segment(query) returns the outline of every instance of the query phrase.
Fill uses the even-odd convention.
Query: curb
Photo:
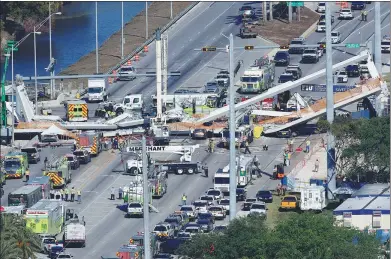
[[[114,70],[116,70],[134,56],[143,50],[145,46],[147,46],[152,43],[155,39],[156,38],[152,35],[149,39],[144,42],[141,46],[137,48],[131,53],[122,60],[116,65],[108,70],[107,74],[111,74]],[[183,17],[190,11],[200,3],[201,2],[197,2],[191,5],[180,13],[160,30],[162,34]]]

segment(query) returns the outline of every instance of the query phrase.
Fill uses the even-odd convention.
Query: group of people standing
[[[72,202],[77,201],[80,205],[81,201],[81,190],[79,189],[77,190],[73,187],[70,189],[66,187],[65,188],[56,190],[54,189],[50,190],[50,199],[53,199],[60,200],[68,202],[68,201]],[[77,194],[77,199],[75,199],[75,198]]]

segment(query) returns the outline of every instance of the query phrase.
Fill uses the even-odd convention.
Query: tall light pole
[[[326,90],[326,112],[328,123],[332,124],[334,120],[334,100],[333,85],[332,54],[332,50],[331,33],[332,29],[331,20],[331,12],[330,7],[331,3],[326,2],[326,14],[325,12],[326,20]],[[328,199],[332,199],[333,195],[333,191],[335,191],[336,187],[335,164],[335,141],[331,131],[329,131],[327,135],[327,171],[328,193]]]
[[[124,58],[124,4],[122,0],[121,5],[121,25],[122,23],[121,28],[121,60],[125,59]]]
[[[34,73],[35,77],[38,77],[37,76],[37,61],[36,44],[36,27],[34,26],[34,59]],[[38,91],[37,78],[36,78],[35,79],[35,114],[38,115]]]
[[[236,127],[235,118],[235,105],[234,98],[235,94],[234,83],[234,43],[233,34],[231,33],[229,37],[230,46],[229,49],[229,74],[230,78],[229,101],[229,127],[230,141],[229,145],[230,149],[229,160],[230,158],[229,167],[229,193],[230,191],[229,198],[229,207],[230,211],[229,216],[229,220],[231,221],[235,218],[236,214],[236,194],[237,180],[236,172],[237,174],[236,161],[235,136]]]
[[[15,108],[14,109],[15,104],[16,104],[14,100],[15,96],[14,91],[14,65],[13,60],[14,54],[13,56],[14,50],[14,45],[12,45],[11,50],[11,77],[12,75],[11,83],[12,87],[11,85],[12,94],[11,96],[12,114],[11,116],[12,120],[12,131],[11,146],[15,145],[14,144],[15,137],[14,130],[15,130],[14,126],[15,122],[14,120]]]
[[[52,26],[52,21],[51,19],[52,15],[59,15],[63,14],[61,12],[57,12],[53,14],[51,14],[51,2],[49,2],[49,39],[49,46],[50,50],[49,65],[52,61],[53,56],[52,53],[52,31],[51,24]],[[51,80],[50,80],[51,98],[54,98],[55,84],[55,80],[53,79]],[[54,70],[51,70],[50,73],[52,77],[54,74]]]
[[[374,41],[375,45],[374,50],[375,54],[375,58],[374,62],[376,66],[376,68],[381,74],[382,69],[381,50],[381,9],[380,4],[382,4],[378,1],[375,1],[375,15],[374,20],[375,18],[375,24]]]
[[[146,0],[146,8],[145,6],[146,10],[145,12],[146,20],[146,39],[148,39],[149,32],[148,31],[148,3]]]
[[[143,151],[142,157],[143,167],[142,165],[143,175],[143,213],[144,235],[144,248],[145,258],[151,258],[150,253],[150,241],[149,220],[149,202],[150,194],[149,196],[148,174],[148,160],[147,156],[146,139],[144,135],[142,138],[142,153]]]
[[[99,62],[98,51],[99,53],[98,46],[98,3],[96,0],[95,5],[95,26],[96,42],[96,73],[99,73]]]
[[[170,1],[170,19],[173,19],[173,3],[174,2]]]

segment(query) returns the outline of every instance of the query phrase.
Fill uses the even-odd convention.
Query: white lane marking
[[[213,20],[205,26],[205,29],[211,25],[213,23],[225,13],[234,5],[235,5],[235,2],[233,3],[223,12],[219,15]]]
[[[353,19],[345,23],[334,29],[334,30],[338,30],[343,27],[360,18],[361,18],[361,15],[354,17]],[[370,9],[366,11],[371,12],[374,8],[373,6],[371,9]]]
[[[206,63],[199,69],[193,74],[184,82],[176,89],[178,89],[182,88],[183,84],[184,85],[191,79],[195,76],[197,76],[202,69],[203,69],[213,61],[220,55],[218,54],[224,54],[226,55],[227,53],[220,52],[218,53],[211,59]],[[241,56],[245,51],[246,50],[242,51],[241,52],[235,59],[235,60]]]
[[[391,25],[390,24],[389,22],[388,24],[387,24],[383,27],[380,29],[383,30]],[[373,33],[370,38],[367,39],[366,43],[375,36],[374,35]]]

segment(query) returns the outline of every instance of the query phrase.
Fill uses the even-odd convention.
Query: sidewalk
[[[325,180],[327,179],[327,152],[325,148],[320,144],[316,144],[312,149],[309,154],[306,154],[304,159],[297,163],[295,167],[292,169],[288,175],[288,189],[295,192],[299,192],[303,188],[310,185],[310,179],[314,179]],[[319,167],[318,172],[314,172],[315,164],[317,158],[319,161]]]

